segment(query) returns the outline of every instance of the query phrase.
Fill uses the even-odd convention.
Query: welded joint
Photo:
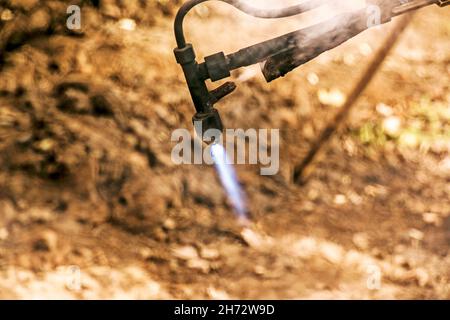
[[[227,78],[231,76],[229,68],[225,54],[221,52],[205,57],[205,62],[207,69],[209,77],[212,81],[216,81]]]
[[[178,48],[174,49],[174,53],[176,58],[177,63],[181,64],[179,65],[184,65],[192,62],[195,61],[196,57],[195,52],[192,45],[191,44],[187,44],[186,46],[182,48]]]

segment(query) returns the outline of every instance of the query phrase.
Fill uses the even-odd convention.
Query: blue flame
[[[211,155],[220,178],[221,182],[227,193],[230,201],[239,217],[244,220],[247,220],[247,213],[244,198],[244,194],[239,184],[235,170],[228,159],[225,149],[221,144],[216,143],[211,146]]]

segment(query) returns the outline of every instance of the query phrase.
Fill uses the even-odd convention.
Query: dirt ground
[[[274,177],[261,177],[257,166],[237,166],[238,176],[247,196],[252,225],[243,228],[236,219],[212,166],[175,166],[171,160],[171,132],[177,128],[190,128],[193,109],[179,66],[174,62],[172,20],[180,1],[70,1],[82,4],[82,31],[69,32],[64,26],[68,1],[9,0],[0,2],[0,298],[133,299],[450,299],[450,11],[434,7],[421,10],[356,107],[344,129],[334,140],[306,186],[292,184],[293,166],[300,161],[327,122],[338,112],[340,104],[392,25],[371,30],[289,74],[284,78],[267,85],[256,67],[233,73],[239,89],[218,106],[228,128],[281,128],[281,171]],[[210,4],[190,15],[186,29],[189,38],[198,48],[199,56],[223,50],[229,52],[314,21],[314,15],[268,23],[243,16],[221,4]]]

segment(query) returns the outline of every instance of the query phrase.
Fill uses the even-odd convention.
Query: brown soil
[[[15,18],[0,20],[0,166],[0,298],[211,298],[215,299],[370,298],[450,298],[450,93],[450,37],[449,11],[433,7],[421,11],[364,96],[359,101],[346,128],[332,143],[307,185],[299,187],[291,183],[293,166],[300,161],[322,128],[339,108],[328,106],[319,93],[334,88],[347,93],[370,56],[370,48],[375,49],[391,26],[370,31],[269,85],[252,68],[234,73],[239,80],[237,92],[220,103],[221,114],[227,126],[242,128],[281,128],[281,173],[273,177],[261,177],[257,166],[237,166],[239,178],[247,194],[252,226],[243,228],[236,220],[212,166],[175,166],[171,161],[171,132],[178,127],[191,128],[192,106],[179,66],[174,62],[172,23],[176,1],[99,1],[83,1],[83,32],[67,33],[59,19],[68,4],[58,1],[12,0],[0,5],[0,15],[8,8]],[[222,5],[212,5],[191,15],[187,31],[192,41],[199,44],[199,54],[234,49],[284,31],[258,21],[217,11]],[[398,137],[378,132],[379,125],[386,119],[381,103],[388,106],[407,128],[416,128]],[[120,28],[123,17],[136,20],[137,28],[131,31]],[[26,29],[12,26],[32,18]],[[283,26],[292,27],[297,21],[289,18]],[[220,32],[225,24],[230,27],[227,33]],[[376,286],[378,270],[382,281]]]

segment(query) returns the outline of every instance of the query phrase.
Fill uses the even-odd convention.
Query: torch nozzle
[[[206,112],[196,113],[193,118],[193,122],[196,133],[199,138],[204,142],[208,144],[216,142],[220,137],[222,133],[224,128],[222,123],[221,118],[217,109],[212,108],[211,110]]]

